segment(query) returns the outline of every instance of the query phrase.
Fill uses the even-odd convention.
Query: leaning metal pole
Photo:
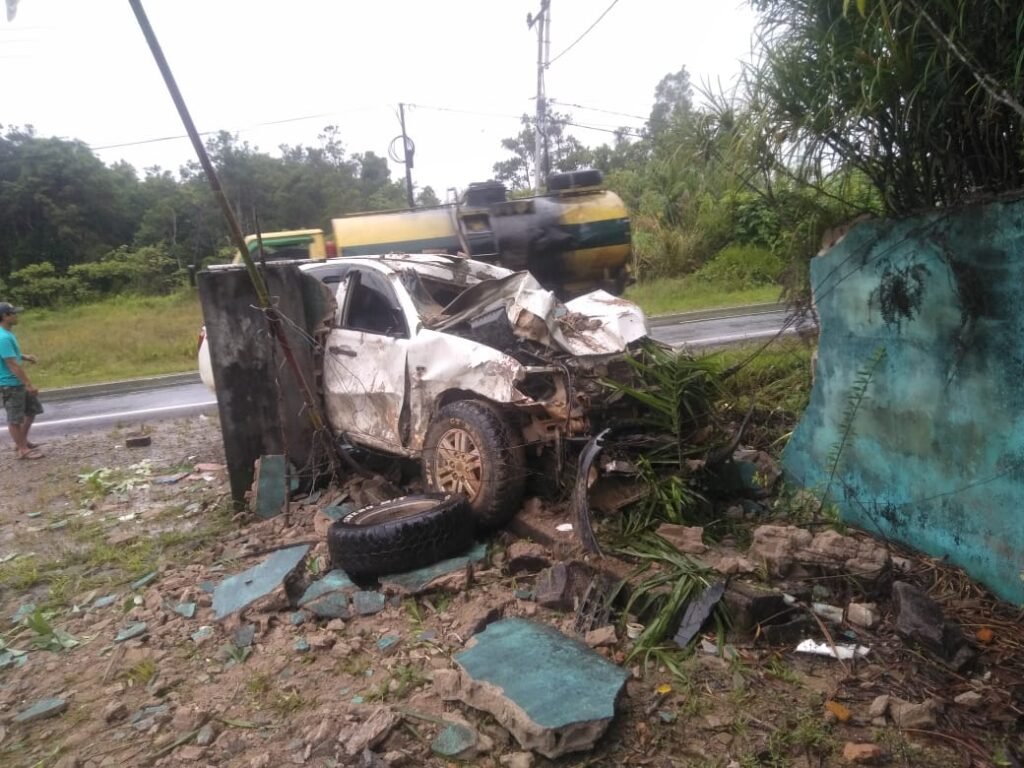
[[[216,172],[211,162],[140,0],[128,0],[166,85],[213,192],[228,225],[231,237],[242,258],[255,290],[258,302],[266,315],[272,336],[280,345],[282,352],[300,387],[315,434],[322,437],[333,468],[337,474],[341,474],[340,460],[333,443],[326,435],[326,425],[320,406],[293,353],[277,310],[273,305],[265,282],[249,253],[238,221],[222,188]]]

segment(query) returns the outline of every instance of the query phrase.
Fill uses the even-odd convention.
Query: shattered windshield
[[[444,314],[444,309],[461,295],[474,287],[428,276],[412,269],[405,269],[400,272],[400,279],[412,300],[418,314],[427,326],[438,321]]]

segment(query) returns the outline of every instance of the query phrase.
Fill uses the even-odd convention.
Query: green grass
[[[191,291],[163,297],[118,297],[101,302],[54,310],[26,310],[16,330],[22,350],[37,356],[41,363],[26,366],[34,384],[43,389],[103,382],[195,370],[197,334],[203,322],[197,295]]]
[[[638,283],[626,289],[625,298],[638,304],[648,316],[705,309],[775,302],[779,300],[781,289],[777,285],[740,290],[730,289],[700,280],[693,276],[675,277]]]

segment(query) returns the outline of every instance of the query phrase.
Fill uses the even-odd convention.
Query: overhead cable
[[[583,33],[566,48],[548,62],[548,67],[567,53],[581,41],[613,8],[620,0],[613,0],[611,4],[601,14]]]

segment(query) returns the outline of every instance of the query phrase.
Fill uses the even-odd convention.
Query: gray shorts
[[[8,424],[18,425],[24,422],[26,417],[33,417],[43,413],[43,407],[37,396],[28,394],[27,390],[23,385],[13,387],[0,387],[0,395],[6,414]]]

